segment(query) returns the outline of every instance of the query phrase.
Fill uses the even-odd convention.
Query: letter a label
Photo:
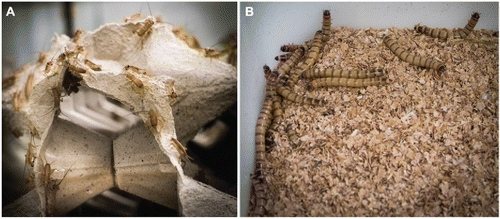
[[[15,16],[15,15],[14,11],[12,7],[9,7],[6,15],[8,17],[10,15]]]

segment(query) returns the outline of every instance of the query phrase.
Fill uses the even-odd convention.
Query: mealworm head
[[[474,12],[472,16],[474,19],[479,19],[480,17],[480,13],[476,12]]]
[[[265,64],[263,68],[265,72],[270,70],[270,67]]]
[[[330,10],[324,10],[323,15],[324,16],[330,16]]]

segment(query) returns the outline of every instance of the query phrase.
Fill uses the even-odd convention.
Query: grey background
[[[250,190],[250,182],[249,177],[253,170],[254,148],[254,133],[258,115],[261,108],[265,91],[265,81],[262,68],[265,63],[273,69],[277,64],[273,57],[282,54],[279,50],[281,45],[292,43],[301,44],[305,41],[313,38],[315,32],[321,28],[322,10],[331,9],[332,27],[346,26],[358,29],[371,27],[377,29],[393,27],[403,28],[407,27],[412,28],[415,24],[420,23],[431,27],[462,28],[466,25],[473,12],[481,12],[481,17],[475,29],[486,29],[498,31],[498,2],[484,3],[427,3],[290,3],[258,3],[242,2],[240,8],[240,34],[241,39],[240,92],[240,122],[240,159],[241,167],[240,172],[241,188],[240,192],[241,216],[246,216]],[[254,16],[250,17],[245,16],[245,7],[253,7]]]
[[[203,47],[212,47],[237,29],[237,2],[225,2],[221,3],[201,2],[186,3],[140,2],[135,3],[131,2],[124,3],[104,2],[74,2],[72,8],[74,19],[72,23],[74,29],[72,35],[77,28],[87,31],[92,31],[107,23],[116,22],[123,22],[124,18],[140,12],[143,16],[151,15],[155,16],[160,15],[163,21],[173,25],[181,25],[191,34],[197,37]],[[2,53],[3,73],[15,70],[29,62],[34,63],[38,57],[39,52],[50,50],[51,40],[55,33],[65,33],[63,3],[47,3],[41,2],[29,3],[2,2]],[[16,16],[4,16],[11,5]],[[151,7],[151,13],[147,5]]]

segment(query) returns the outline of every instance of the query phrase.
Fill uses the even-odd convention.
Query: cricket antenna
[[[147,3],[150,14],[150,16],[152,16],[153,18],[152,12],[148,1]]]

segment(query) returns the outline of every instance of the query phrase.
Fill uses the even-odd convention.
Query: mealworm
[[[297,49],[301,47],[302,47],[302,45],[290,44],[286,45],[284,45],[280,48],[282,52],[293,52]]]
[[[13,107],[16,112],[19,112],[21,108],[20,97],[20,91],[16,91],[18,92],[14,92],[13,97]]]
[[[276,61],[285,62],[291,57],[292,57],[293,53],[292,52],[288,52],[290,53],[283,54],[275,57],[275,59]]]
[[[301,142],[296,131],[294,130],[290,124],[286,126],[286,132],[290,142],[293,148],[295,148],[301,144]]]
[[[151,126],[156,129],[156,127],[158,123],[158,118],[156,112],[154,110],[150,110],[149,113]]]
[[[312,98],[308,97],[301,96],[297,94],[292,92],[291,90],[286,87],[282,86],[278,86],[277,88],[277,92],[284,98],[289,100],[293,102],[301,103],[306,104],[318,106],[321,106],[325,104],[326,103],[322,100]]]
[[[301,74],[301,78],[320,78],[327,77],[348,78],[355,78],[357,79],[370,78],[382,76],[386,73],[383,69],[358,70],[343,70],[335,69],[330,67],[330,68],[321,69],[319,68],[310,68],[305,71]]]
[[[75,35],[72,39],[71,41],[75,43],[77,43],[78,39],[79,40],[83,33],[83,30],[81,29],[77,29]]]
[[[147,19],[146,21],[140,29],[136,32],[139,35],[137,36],[142,36],[148,31],[149,31],[152,26],[153,26],[154,22],[152,19]]]
[[[424,25],[420,27],[420,24],[415,25],[414,28],[416,32],[424,34],[428,36],[445,40],[449,38],[465,38],[472,32],[478,21],[480,17],[480,13],[474,12],[466,25],[463,29],[460,29],[455,31],[447,29],[435,28],[431,28]]]
[[[103,70],[100,68],[103,66],[99,65],[98,65],[94,63],[87,59],[85,59],[84,63],[88,66],[93,70],[95,71],[99,71]]]
[[[249,213],[250,215],[255,216],[262,216],[266,210],[264,209],[266,200],[265,197],[265,189],[264,191],[265,179],[263,174],[263,170],[265,163],[265,137],[269,122],[267,121],[269,120],[272,108],[272,99],[270,96],[266,96],[261,110],[258,118],[256,127],[255,132],[255,168],[252,183],[252,187],[255,189],[256,203],[255,211]]]
[[[288,84],[292,89],[299,79],[301,71],[302,72],[314,65],[314,63],[318,60],[320,52],[322,48],[322,33],[321,31],[317,31],[314,37],[311,49],[309,51],[306,60],[290,73],[290,80],[288,80]]]
[[[182,157],[188,159],[193,159],[189,156],[188,156],[186,152],[187,148],[182,145],[176,138],[171,138],[171,140],[172,140],[174,144],[173,144],[174,146],[181,156]]]
[[[399,46],[396,41],[385,35],[383,40],[386,46],[397,56],[404,61],[417,66],[433,69],[439,72],[442,72],[446,70],[446,68],[444,64],[433,59],[424,57],[417,56],[409,54],[406,50]]]
[[[278,70],[278,72],[280,75],[281,76],[286,75],[290,70],[298,61],[302,56],[304,52],[304,48],[303,47],[299,47],[299,49],[296,49],[293,54],[291,58],[286,61]]]
[[[349,78],[345,78],[330,77],[326,78],[320,78],[313,80],[312,80],[310,85],[314,88],[323,87],[341,86],[348,87],[363,87],[379,85],[385,84],[385,79],[381,79],[380,77],[374,78],[365,78],[361,79]]]
[[[330,10],[324,10],[323,15],[322,30],[324,41],[326,41],[329,37],[331,33],[331,21]]]
[[[323,40],[321,31],[317,31],[314,37],[313,43],[311,48],[309,51],[306,61],[304,61],[305,65],[310,66],[314,65],[314,63],[318,60],[320,51],[321,51],[322,47],[322,40]]]
[[[126,76],[127,78],[133,82],[133,84],[135,84],[138,88],[142,88],[143,86],[143,82],[134,75],[132,73],[128,72]]]
[[[272,105],[273,115],[273,120],[269,128],[269,130],[273,132],[277,132],[277,129],[279,125],[282,122],[283,118],[283,112],[281,104],[282,100],[280,96],[276,95],[277,96],[274,96]]]

